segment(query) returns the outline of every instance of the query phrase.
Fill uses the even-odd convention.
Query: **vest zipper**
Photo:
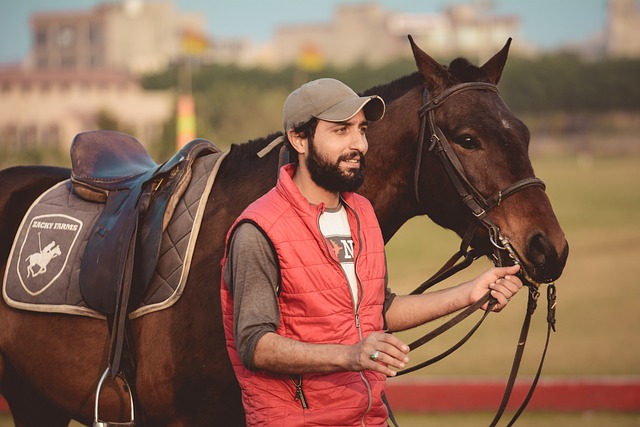
[[[359,308],[364,296],[364,289],[362,285],[362,282],[359,276],[357,267],[359,258],[362,250],[362,241],[360,233],[360,221],[356,211],[343,200],[345,207],[351,210],[356,220],[357,226],[356,232],[359,244],[359,249],[356,253],[354,261],[354,271],[359,291],[359,297],[354,312],[355,312],[356,324],[360,340],[363,340],[359,314]],[[365,422],[366,416],[371,409],[373,402],[373,396],[371,386],[364,374],[364,372],[359,372],[360,375],[366,388],[368,400],[367,407],[362,416],[361,421],[362,427],[366,426]]]
[[[358,285],[359,295],[355,301],[351,291],[349,293],[354,301],[354,308],[355,324],[358,332],[359,340],[363,339],[359,315],[359,308],[363,298],[364,290],[362,286],[362,283],[358,274],[357,265],[361,250],[361,248],[357,252],[354,261],[354,271]],[[373,399],[371,385],[362,372],[358,373],[361,377],[367,391],[368,402],[367,407],[362,416],[361,421],[363,427],[366,426],[365,422],[366,416],[372,407]],[[360,222],[356,211],[341,198],[341,202],[345,205],[345,209],[350,209],[356,219],[357,225],[356,233],[358,238],[358,242],[361,242],[360,229]],[[320,209],[316,220],[319,232],[323,239],[322,238],[327,253],[330,253],[326,240],[320,228],[320,217],[324,209]],[[349,281],[347,276],[339,262],[330,256],[333,262],[337,263],[344,275],[348,287],[349,285]],[[300,392],[302,392],[301,385],[301,376],[300,379]],[[298,386],[296,383],[296,389]]]
[[[302,388],[302,374],[298,375],[298,383],[292,375],[291,379],[294,384],[296,388],[295,396],[295,400],[300,401],[303,410],[304,409],[308,409],[308,405]]]

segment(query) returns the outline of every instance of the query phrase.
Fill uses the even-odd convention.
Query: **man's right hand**
[[[356,371],[371,370],[383,373],[388,376],[396,376],[396,371],[391,368],[399,369],[403,369],[409,361],[408,355],[409,351],[409,347],[396,337],[388,333],[374,332],[369,335],[357,344],[353,345],[351,351],[351,365],[348,370]]]

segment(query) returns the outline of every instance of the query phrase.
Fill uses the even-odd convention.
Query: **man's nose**
[[[356,135],[352,139],[351,146],[350,148],[358,151],[362,153],[363,154],[365,154],[368,149],[368,142],[365,134],[361,133],[356,133]]]

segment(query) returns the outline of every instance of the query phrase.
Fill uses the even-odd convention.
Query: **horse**
[[[495,89],[506,63],[510,41],[481,67],[456,57],[448,66],[441,65],[409,39],[418,71],[364,91],[363,95],[379,95],[388,103],[384,119],[369,124],[366,178],[359,192],[372,202],[386,243],[409,218],[426,215],[437,224],[455,232],[481,254],[491,254],[493,237],[484,227],[475,227],[479,214],[470,210],[434,149],[433,139],[421,124],[421,117],[429,113],[437,124],[437,135],[446,138],[467,184],[482,197],[496,201],[482,217],[491,220],[512,246],[529,278],[540,283],[556,280],[562,273],[568,254],[568,243],[542,185],[517,185],[513,191],[503,191],[517,183],[537,183],[528,154],[529,130],[509,109]],[[226,231],[246,206],[267,192],[276,182],[280,161],[277,149],[260,158],[255,154],[282,133],[278,133],[232,146],[224,159],[207,202],[184,293],[172,307],[133,319],[130,324],[136,365],[135,378],[131,379],[135,390],[136,424],[150,426],[172,426],[245,425],[239,388],[227,355],[221,316],[219,284]],[[17,310],[0,300],[0,391],[8,403],[16,426],[66,426],[73,419],[88,425],[93,421],[97,385],[109,357],[109,328],[104,319]],[[25,211],[40,194],[54,184],[69,177],[69,169],[46,166],[18,166],[0,171],[3,191],[0,196],[0,264],[6,269],[11,243]],[[100,396],[100,418],[124,422],[130,419],[128,390],[117,382],[105,386]],[[439,101],[437,106],[423,108],[426,99]],[[477,86],[455,89],[469,84]]]

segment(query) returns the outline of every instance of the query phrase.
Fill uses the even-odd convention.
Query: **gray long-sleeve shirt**
[[[280,313],[278,299],[279,268],[276,255],[266,236],[254,225],[250,223],[243,223],[238,226],[231,239],[229,251],[224,269],[224,278],[234,299],[234,337],[237,350],[242,362],[247,368],[255,370],[254,355],[256,344],[262,336],[269,332],[276,332],[280,322]],[[388,309],[395,295],[385,285],[385,296],[384,313]]]

